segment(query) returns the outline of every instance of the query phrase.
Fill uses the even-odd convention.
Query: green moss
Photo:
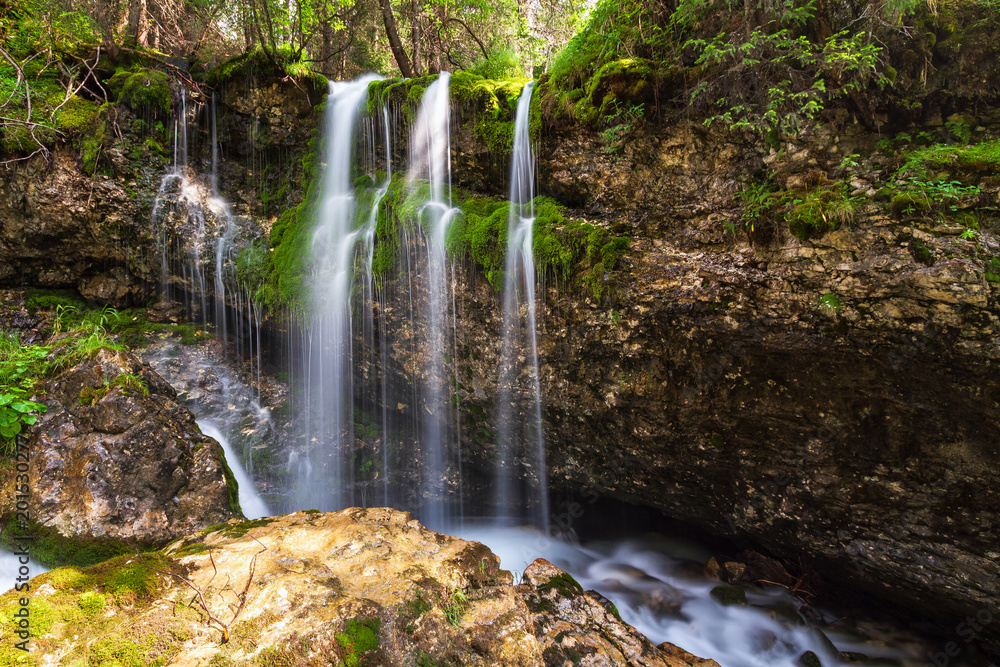
[[[149,390],[144,379],[137,375],[130,373],[121,373],[114,378],[108,385],[108,389],[117,389],[126,396],[139,395],[145,397],[149,397]]]
[[[135,550],[132,546],[121,540],[105,537],[65,537],[52,528],[36,523],[29,523],[26,529],[22,529],[13,517],[9,517],[6,529],[0,537],[0,544],[12,551],[16,543],[14,535],[31,535],[31,555],[38,562],[49,567],[68,565],[79,567],[86,567]]]
[[[113,634],[96,639],[89,646],[89,666],[94,667],[155,667],[166,664],[167,659],[163,657],[154,658],[153,653],[147,645],[136,644],[133,640],[118,634]]]
[[[487,79],[468,71],[463,71],[452,76],[450,88],[452,97],[466,113],[471,113],[473,118],[473,130],[476,137],[485,144],[490,153],[497,156],[509,154],[513,142],[515,114],[519,98],[529,79],[517,78],[498,80]]]
[[[56,127],[68,135],[72,135],[95,132],[100,121],[99,105],[74,95],[58,111],[56,117]]]
[[[928,212],[931,207],[930,202],[927,197],[918,193],[907,192],[897,194],[891,198],[890,210],[895,217],[900,218],[904,216]]]
[[[360,664],[363,654],[377,649],[379,644],[378,637],[381,627],[381,621],[376,618],[364,617],[360,616],[349,620],[345,632],[335,634],[338,643],[344,651],[345,664],[349,667],[355,667]]]
[[[548,591],[554,590],[564,597],[573,597],[583,592],[582,586],[568,573],[564,573],[553,577],[538,587],[537,589],[540,594],[544,594]]]
[[[900,173],[920,178],[939,172],[947,172],[963,182],[978,182],[981,178],[994,175],[1000,170],[1000,140],[992,140],[968,146],[936,145],[914,151],[908,155]]]
[[[918,262],[929,266],[934,263],[934,253],[921,239],[912,239],[909,244],[909,251],[914,260]]]
[[[746,605],[746,592],[742,587],[729,585],[720,585],[711,589],[710,595],[723,605],[727,606],[736,605]]]
[[[80,406],[89,406],[103,398],[108,393],[108,387],[94,387],[84,386],[80,391],[78,402]]]
[[[254,520],[250,520],[234,523],[226,523],[214,525],[202,530],[202,534],[207,535],[214,532],[222,532],[226,537],[233,538],[238,538],[245,535],[254,528],[268,525],[276,519],[271,518],[262,518]]]
[[[169,116],[171,107],[171,77],[163,71],[137,66],[131,69],[119,68],[108,82],[111,91],[116,94],[118,103],[122,103],[137,112],[145,110],[155,114]]]
[[[857,200],[844,194],[843,188],[837,187],[821,187],[808,192],[803,198],[792,201],[785,215],[791,233],[802,242],[810,238],[818,238],[831,231],[838,229],[844,224],[853,220],[857,206]]]
[[[106,600],[103,594],[92,591],[86,591],[80,595],[76,603],[85,616],[94,616],[102,612],[106,605]]]

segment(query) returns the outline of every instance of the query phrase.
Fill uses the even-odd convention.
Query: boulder
[[[235,483],[230,476],[220,444],[201,433],[191,413],[178,402],[172,388],[134,355],[126,351],[101,348],[51,379],[37,398],[48,408],[26,437],[22,449],[29,457],[29,505],[31,522],[69,537],[133,540],[145,543],[161,543],[206,526],[223,522],[239,514]],[[10,518],[15,512],[15,468],[6,472],[5,487],[0,502],[0,515]]]

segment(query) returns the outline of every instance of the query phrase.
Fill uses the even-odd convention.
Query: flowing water
[[[912,637],[871,623],[862,628],[838,622],[834,616],[804,605],[784,590],[774,586],[747,593],[747,605],[723,606],[710,595],[711,589],[721,583],[704,575],[704,564],[712,553],[694,542],[651,534],[620,540],[581,544],[552,538],[531,527],[497,527],[492,521],[474,527],[470,521],[458,536],[487,544],[501,559],[502,567],[513,570],[516,578],[535,558],[542,557],[571,574],[585,590],[596,590],[616,604],[622,618],[656,644],[669,642],[701,657],[714,659],[723,667],[800,667],[799,657],[808,650],[818,655],[825,667],[854,664],[840,659],[839,652],[852,652],[893,661],[883,664],[919,665],[923,647]]]
[[[218,423],[211,419],[198,419],[197,423],[203,433],[219,442],[223,449],[228,464],[238,484],[238,499],[244,515],[249,519],[255,519],[272,515],[266,504],[259,495],[252,478],[248,475],[232,447],[228,438]]]
[[[503,300],[503,314],[499,390],[499,451],[495,480],[498,513],[501,518],[527,520],[545,531],[549,514],[545,455],[539,374],[535,292],[536,274],[533,257],[533,237],[535,182],[535,160],[529,128],[531,98],[534,82],[529,82],[521,94],[517,108],[511,161],[510,206]],[[516,462],[524,461],[523,470]]]
[[[355,248],[360,231],[354,227],[355,209],[352,161],[358,120],[367,97],[368,84],[379,77],[372,75],[350,83],[332,83],[327,101],[324,156],[325,166],[318,221],[312,237],[311,258],[313,268],[313,315],[304,345],[308,393],[306,423],[309,448],[305,456],[296,462],[296,502],[324,510],[337,509],[350,505],[353,499],[353,463],[354,455],[351,297],[354,283]]]
[[[449,504],[444,484],[446,460],[448,456],[448,430],[450,415],[445,393],[448,382],[445,366],[449,352],[448,335],[448,268],[445,245],[448,229],[458,210],[452,207],[451,192],[449,74],[445,71],[427,88],[418,110],[412,133],[410,153],[409,185],[414,191],[420,183],[426,183],[427,196],[418,210],[420,227],[426,248],[426,266],[427,312],[423,350],[426,363],[423,378],[424,404],[427,412],[422,422],[424,465],[420,519],[430,527],[442,529],[451,518],[445,515]]]

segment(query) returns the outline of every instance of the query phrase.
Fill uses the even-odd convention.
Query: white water
[[[8,591],[18,583],[25,583],[24,581],[18,582],[17,580],[20,575],[20,568],[24,565],[21,561],[22,556],[0,549],[0,593]],[[34,588],[31,584],[31,579],[45,572],[49,569],[30,558],[30,542],[29,545],[29,558],[26,565],[28,569],[27,574],[29,587],[25,597],[32,597]]]
[[[229,440],[212,419],[200,419],[196,422],[205,435],[218,441],[223,448],[226,460],[238,484],[238,494],[240,506],[245,516],[250,520],[272,515],[270,511],[258,493],[253,481],[244,469],[230,444]]]
[[[530,522],[545,530],[549,514],[538,356],[535,290],[536,273],[533,258],[535,158],[529,131],[530,105],[534,82],[528,82],[522,93],[517,106],[511,163],[510,209],[503,298],[503,316],[498,404],[499,424],[499,445],[495,476],[498,514],[503,517],[530,517]],[[524,467],[516,464],[523,459]]]
[[[349,83],[331,83],[327,101],[324,156],[326,162],[318,221],[312,237],[311,257],[315,271],[313,278],[313,316],[306,342],[307,414],[307,432],[310,449],[306,459],[296,461],[296,500],[299,504],[325,510],[342,508],[351,504],[354,488],[354,441],[352,413],[352,325],[350,304],[354,278],[355,245],[360,232],[354,228],[355,204],[352,171],[355,128],[367,96],[368,84],[380,77],[370,75]]]
[[[503,528],[480,526],[457,531],[460,537],[484,543],[501,558],[502,568],[514,570],[516,584],[523,570],[536,558],[541,556],[572,575],[585,590],[596,590],[616,604],[623,620],[636,628],[655,644],[670,642],[700,657],[714,659],[723,667],[796,667],[796,661],[805,651],[814,651],[825,667],[848,666],[836,653],[840,651],[856,651],[871,657],[893,658],[907,665],[916,665],[921,654],[917,645],[898,645],[891,649],[877,639],[864,641],[843,631],[813,628],[801,621],[790,622],[771,609],[795,610],[802,604],[776,586],[758,593],[747,592],[748,606],[723,606],[710,596],[711,589],[720,583],[703,575],[703,565],[711,554],[694,543],[651,535],[629,539],[578,545],[551,538],[531,527]]]
[[[419,220],[427,251],[426,282],[428,305],[426,333],[422,343],[426,365],[423,377],[424,403],[428,414],[422,416],[424,467],[422,495],[421,521],[430,527],[441,529],[446,525],[445,461],[448,457],[447,435],[450,418],[445,389],[448,385],[448,376],[445,369],[445,357],[450,352],[447,338],[448,320],[448,269],[445,245],[448,229],[458,210],[452,207],[451,193],[449,73],[444,72],[425,90],[411,134],[410,161],[408,177],[411,189],[415,189],[422,180],[429,185],[429,197],[419,208]]]

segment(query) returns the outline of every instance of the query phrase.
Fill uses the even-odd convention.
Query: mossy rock
[[[109,87],[117,96],[117,101],[138,112],[145,110],[159,115],[166,116],[170,114],[172,96],[171,91],[171,77],[164,72],[149,68],[140,67],[133,69],[118,69],[108,82]]]
[[[737,605],[746,605],[746,592],[741,586],[725,585],[720,585],[711,589],[710,594],[715,599],[721,604],[726,606]]]
[[[148,542],[132,544],[120,539],[105,537],[68,537],[61,534],[55,529],[32,522],[22,529],[13,517],[8,517],[7,527],[0,537],[0,544],[12,551],[18,542],[14,535],[31,535],[31,555],[38,562],[49,567],[69,565],[76,567],[87,567],[127,553],[134,553],[137,547],[147,548],[154,545]]]
[[[892,197],[890,205],[890,211],[895,217],[900,218],[904,216],[925,213],[931,209],[931,204],[927,197],[921,194],[913,193],[900,193]]]
[[[844,224],[853,220],[857,204],[856,199],[845,195],[842,188],[836,185],[832,187],[821,187],[806,193],[802,199],[793,200],[785,212],[785,219],[793,236],[802,241],[823,236],[827,233],[838,229]]]

